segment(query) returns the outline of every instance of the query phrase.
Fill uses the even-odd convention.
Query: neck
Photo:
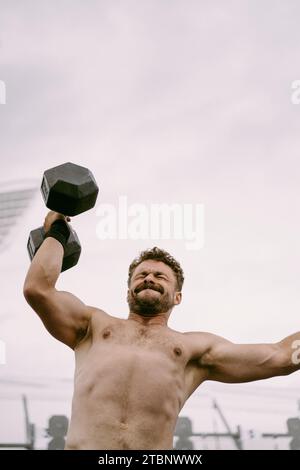
[[[143,325],[148,326],[152,325],[167,326],[168,319],[170,315],[171,311],[169,311],[164,313],[151,316],[144,316],[137,314],[133,312],[130,312],[128,316],[128,320],[132,320]]]

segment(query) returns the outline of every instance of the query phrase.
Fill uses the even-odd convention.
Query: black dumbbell
[[[43,177],[41,187],[41,191],[46,205],[49,209],[67,216],[74,216],[90,209],[95,205],[99,189],[92,173],[87,168],[71,163],[66,163],[45,171]],[[78,263],[81,251],[81,246],[76,232],[70,226],[70,235],[65,250],[61,271],[65,271]],[[31,261],[44,240],[45,234],[43,226],[31,231],[28,239],[27,248]]]
[[[99,189],[93,175],[89,169],[72,163],[66,163],[45,171],[43,177],[41,188],[42,195],[47,208],[60,213],[66,216],[74,216],[86,211],[94,207],[98,195]]]
[[[75,231],[69,225],[70,231],[70,235],[65,248],[64,256],[61,271],[62,272],[76,265],[79,259],[81,252],[81,247],[79,239]],[[28,251],[31,261],[43,242],[45,238],[45,232],[43,226],[38,228],[31,231],[29,237],[27,245]]]

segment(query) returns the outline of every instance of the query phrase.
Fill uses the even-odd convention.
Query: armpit
[[[91,334],[91,322],[90,320],[86,329],[82,328],[78,329],[76,336],[76,345],[74,349],[75,349],[85,341],[86,341]]]

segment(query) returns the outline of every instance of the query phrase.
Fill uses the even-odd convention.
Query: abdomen
[[[183,375],[178,369],[178,365],[169,357],[160,351],[153,351],[138,347],[131,346],[130,350],[121,346],[110,344],[105,352],[106,345],[96,345],[90,350],[75,377],[75,384],[72,408],[72,417],[67,442],[69,446],[80,448],[115,449],[156,449],[172,448],[173,431],[180,408],[183,386]]]

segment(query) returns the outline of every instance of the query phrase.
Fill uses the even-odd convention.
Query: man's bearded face
[[[152,316],[166,312],[174,307],[174,296],[176,280],[170,267],[161,262],[152,260],[148,260],[143,262],[134,270],[128,292],[127,299],[130,308],[130,312],[145,316]]]

